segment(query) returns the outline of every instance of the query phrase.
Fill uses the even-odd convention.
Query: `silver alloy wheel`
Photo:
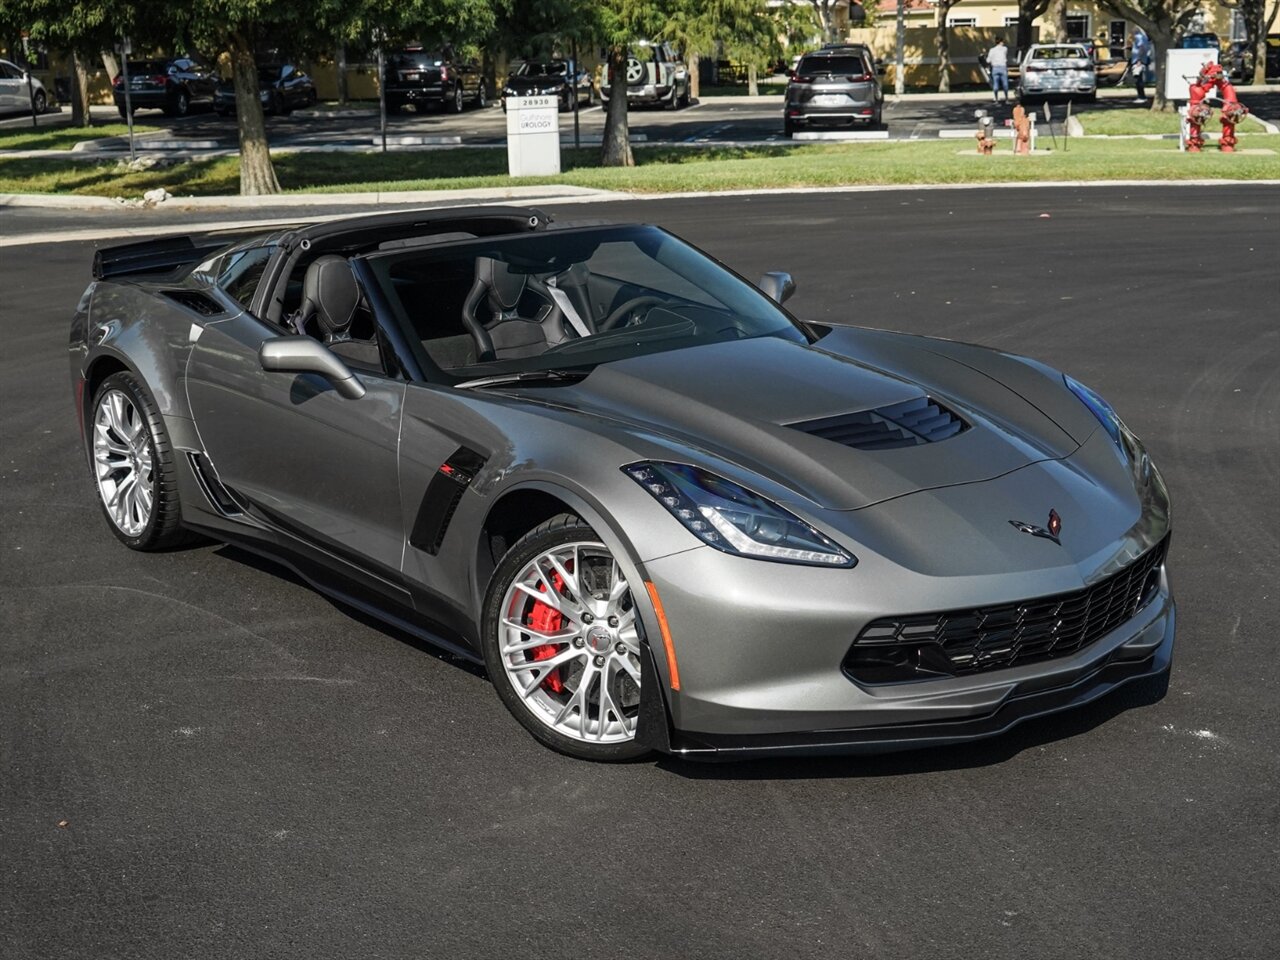
[[[130,538],[140,536],[146,528],[152,513],[155,485],[150,434],[140,411],[129,396],[122,391],[114,389],[101,395],[94,417],[93,450],[95,472],[98,488],[108,515],[119,530]]]
[[[641,677],[639,635],[631,590],[616,561],[602,542],[584,541],[555,546],[527,563],[507,588],[502,603],[497,647],[509,683],[533,716],[562,735],[587,743],[615,743],[633,740],[637,728]]]

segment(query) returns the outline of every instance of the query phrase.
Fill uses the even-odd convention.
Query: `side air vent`
[[[207,294],[193,290],[166,290],[162,292],[165,297],[202,316],[214,316],[226,312],[221,304]]]
[[[967,425],[961,418],[937,401],[927,397],[920,397],[878,409],[816,420],[789,424],[793,428],[855,449],[880,450],[914,446],[946,439],[967,429]]]
[[[202,454],[188,451],[187,456],[196,480],[206,498],[219,514],[228,518],[242,515],[243,511],[231,493],[215,475]]]
[[[409,539],[411,545],[433,556],[438,554],[449,525],[466,489],[487,460],[482,454],[465,447],[460,447],[439,468],[428,484]]]

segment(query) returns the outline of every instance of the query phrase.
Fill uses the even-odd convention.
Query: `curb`
[[[567,185],[558,185],[425,191],[396,191],[353,193],[290,193],[261,196],[174,197],[153,209],[219,208],[248,209],[265,207],[278,208],[302,208],[322,206],[372,206],[396,204],[445,204],[471,201],[498,202],[515,199],[562,200],[599,200],[634,199],[634,194]],[[126,209],[125,205],[113,198],[54,194],[0,194],[0,207],[98,210],[103,209]]]

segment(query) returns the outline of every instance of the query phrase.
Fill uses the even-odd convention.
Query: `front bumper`
[[[842,671],[843,660],[864,626],[891,610],[951,609],[1063,593],[1082,576],[1074,565],[979,577],[935,578],[896,568],[891,577],[878,576],[870,556],[850,571],[806,568],[728,557],[704,547],[650,561],[646,571],[662,598],[680,671],[681,689],[665,691],[670,712],[670,752],[691,758],[726,759],[786,754],[875,753],[980,739],[1001,733],[1026,719],[1069,709],[1102,696],[1124,683],[1166,672],[1171,661],[1176,613],[1165,564],[1158,567],[1158,586],[1137,613],[1085,646],[1059,657],[953,676],[892,683],[862,683]],[[1099,564],[1097,554],[1085,569],[1112,570],[1156,547],[1164,529],[1137,530]]]
[[[865,755],[942,746],[980,740],[1006,733],[1022,722],[1081,707],[1103,697],[1132,682],[1170,674],[1175,636],[1175,607],[1171,600],[1163,617],[1130,640],[1082,668],[1076,680],[1038,690],[1031,683],[1020,684],[1021,692],[1007,694],[994,708],[977,715],[853,729],[816,731],[776,735],[715,735],[675,732],[669,749],[672,754],[694,760],[740,760],[784,756]]]

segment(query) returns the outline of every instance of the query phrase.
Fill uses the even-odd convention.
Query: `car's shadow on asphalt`
[[[1000,764],[1024,752],[1083,735],[1129,710],[1154,705],[1167,693],[1167,676],[1134,682],[1093,703],[1052,716],[1026,720],[1007,733],[965,744],[883,754],[825,757],[790,757],[743,761],[692,761],[673,756],[662,756],[652,762],[659,769],[693,780],[750,781],[888,777],[966,769]],[[488,674],[482,665],[452,653],[432,641],[372,615],[324,592],[283,562],[231,544],[219,544],[214,551],[217,556],[308,589],[331,604],[345,616],[488,683]]]
[[[282,561],[262,556],[249,550],[230,544],[219,544],[214,551],[216,556],[248,567],[309,590],[330,604],[345,616],[362,625],[397,640],[437,660],[447,663],[488,682],[487,673],[481,665],[454,653],[434,642],[368,613],[323,591]]]

